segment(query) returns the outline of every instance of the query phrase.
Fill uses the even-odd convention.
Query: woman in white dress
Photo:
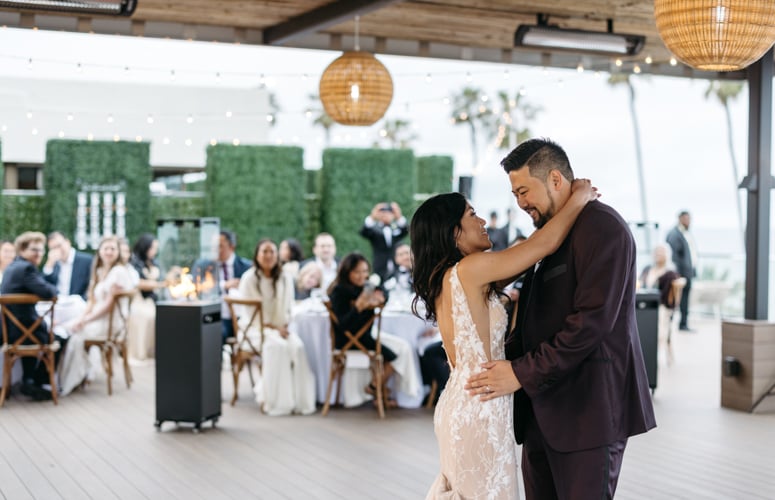
[[[133,287],[132,279],[127,268],[121,260],[119,238],[109,235],[101,240],[96,257],[93,262],[85,312],[77,318],[64,326],[70,335],[59,371],[62,395],[67,394],[83,382],[89,373],[90,365],[88,354],[84,348],[84,340],[107,338],[111,306],[114,293],[129,290]],[[113,322],[115,328],[119,327],[122,319],[114,314]],[[128,301],[121,304],[125,318],[128,313]]]
[[[453,193],[434,196],[422,204],[412,218],[410,233],[414,258],[413,279],[417,296],[412,304],[415,313],[424,306],[426,319],[438,323],[451,370],[450,377],[435,409],[434,426],[440,451],[441,472],[432,485],[426,498],[513,499],[518,497],[516,444],[513,431],[513,394],[508,394],[484,402],[469,395],[464,388],[467,379],[479,370],[483,362],[505,359],[504,344],[507,322],[505,310],[498,296],[496,282],[513,278],[559,247],[582,208],[597,195],[587,180],[576,180],[573,185],[574,193],[570,200],[547,224],[524,243],[499,252],[487,252],[491,247],[484,220],[479,217],[461,194]]]
[[[262,377],[255,385],[256,399],[266,414],[273,416],[295,413],[306,415],[315,413],[315,378],[309,366],[302,339],[288,330],[294,298],[294,287],[293,278],[283,270],[279,262],[277,245],[269,239],[263,239],[257,244],[253,259],[253,266],[241,276],[238,292],[243,299],[261,299],[264,338],[262,352]],[[247,324],[253,316],[253,308],[245,306],[240,316],[240,331],[246,331],[253,345],[260,345],[261,339],[257,325]]]

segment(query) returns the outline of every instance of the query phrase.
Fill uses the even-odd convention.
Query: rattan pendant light
[[[730,71],[742,69],[756,61],[775,43],[775,0],[655,0],[654,9],[657,27],[661,37],[668,49],[680,60],[696,69],[714,71]]]
[[[345,125],[358,126],[370,126],[383,117],[392,100],[393,92],[393,83],[390,74],[384,65],[371,54],[359,51],[358,38],[358,18],[356,17],[355,50],[346,52],[330,64],[324,71],[319,84],[319,96],[326,112],[335,122]]]

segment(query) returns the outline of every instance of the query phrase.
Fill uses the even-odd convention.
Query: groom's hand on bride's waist
[[[516,377],[508,360],[486,362],[481,365],[483,371],[471,376],[464,387],[472,397],[479,396],[481,401],[487,401],[495,398],[514,393],[521,388],[521,384]]]

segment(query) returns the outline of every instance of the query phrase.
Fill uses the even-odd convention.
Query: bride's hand
[[[596,187],[592,186],[591,181],[592,180],[581,178],[574,180],[571,185],[572,193],[577,196],[581,197],[587,201],[591,201],[595,200],[600,197]]]
[[[512,394],[517,391],[522,387],[515,375],[512,369],[510,361],[503,360],[501,361],[493,361],[481,364],[483,371],[470,377],[463,389],[468,391],[470,396],[480,396],[480,401],[487,401],[505,395]]]

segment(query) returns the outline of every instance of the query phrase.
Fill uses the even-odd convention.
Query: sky
[[[417,139],[411,144],[416,155],[452,155],[457,176],[474,174],[473,204],[481,215],[496,209],[504,221],[506,208],[515,207],[507,177],[498,164],[508,151],[499,151],[480,139],[479,166],[474,170],[468,128],[451,124],[449,99],[467,86],[481,89],[492,101],[501,89],[511,95],[521,92],[529,103],[542,109],[529,127],[533,135],[551,138],[565,148],[577,176],[591,178],[602,194],[602,200],[616,208],[627,221],[643,221],[637,172],[634,134],[627,87],[612,87],[607,82],[608,74],[466,61],[453,61],[377,55],[394,78],[394,98],[384,118],[409,120]],[[272,144],[289,144],[303,146],[305,166],[318,169],[325,144],[323,130],[314,126],[307,112],[323,71],[340,53],[296,49],[50,32],[0,28],[0,88],[7,77],[148,85],[221,89],[257,89],[264,86],[274,95],[280,107],[265,142]],[[709,81],[639,75],[632,75],[636,96],[635,106],[642,144],[648,220],[658,222],[663,236],[675,222],[679,209],[692,211],[694,228],[708,239],[698,241],[699,246],[719,251],[741,252],[741,239],[734,236],[737,226],[735,191],[724,111],[720,104],[704,97]],[[745,89],[731,105],[734,152],[742,175],[746,172],[747,94]],[[378,139],[379,124],[369,127],[334,126],[331,146],[370,147]],[[532,229],[529,217],[518,211],[517,224],[527,232]]]

